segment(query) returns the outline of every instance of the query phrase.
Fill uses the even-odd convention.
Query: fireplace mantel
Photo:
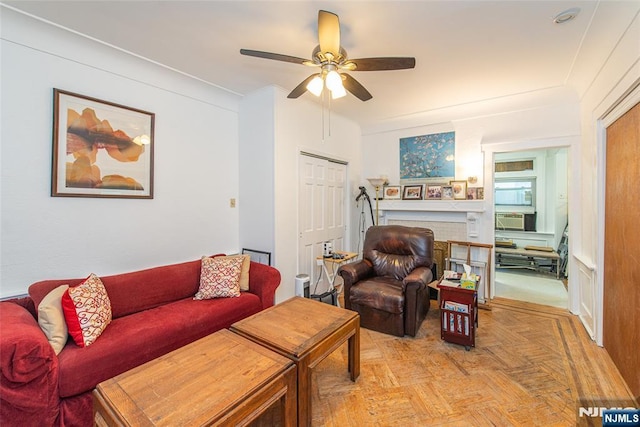
[[[413,224],[420,223],[424,227],[430,228],[439,236],[444,236],[439,240],[457,240],[466,241],[478,238],[483,216],[482,214],[485,210],[485,200],[378,200],[379,224]]]
[[[457,212],[461,213],[472,212],[485,212],[485,207],[484,200],[380,200],[378,203],[378,208],[380,212],[389,211],[431,212]]]

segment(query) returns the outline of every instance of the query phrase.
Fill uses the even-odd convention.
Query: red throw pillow
[[[69,333],[78,346],[83,347],[90,345],[100,336],[112,319],[111,305],[105,287],[99,278],[92,273],[85,281],[74,287],[70,287],[62,296],[62,306]]]

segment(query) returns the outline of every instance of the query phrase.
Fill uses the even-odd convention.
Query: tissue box
[[[477,285],[478,277],[474,273],[467,275],[467,273],[463,273],[463,274],[460,280],[460,284],[461,288],[475,290]]]

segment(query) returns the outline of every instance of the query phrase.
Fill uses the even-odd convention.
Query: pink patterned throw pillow
[[[236,297],[240,296],[240,286],[239,281],[242,268],[243,257],[239,256],[224,256],[214,258],[206,257],[202,257],[200,284],[198,292],[194,296],[194,300],[229,297]]]
[[[69,333],[77,345],[81,347],[89,346],[100,336],[112,319],[112,312],[109,298],[101,279],[92,273],[84,282],[77,286],[71,287],[63,294],[61,302]]]

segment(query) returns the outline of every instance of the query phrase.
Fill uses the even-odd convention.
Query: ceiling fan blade
[[[328,52],[332,54],[335,59],[340,55],[340,25],[338,15],[323,10],[319,10],[318,15],[318,31],[319,43],[321,52],[326,54]]]
[[[343,84],[346,90],[350,92],[362,101],[366,101],[372,98],[372,95],[355,79],[349,75],[345,73],[341,73],[342,76],[344,76]]]
[[[291,91],[291,93],[286,97],[292,99],[293,99],[297,98],[303,94],[307,91],[307,85],[312,79],[318,75],[319,74],[312,74],[303,81],[295,88]]]
[[[273,53],[261,51],[242,49],[240,49],[240,53],[243,55],[275,60],[287,62],[299,64],[304,64],[310,60],[292,56]]]
[[[373,58],[351,59],[347,62],[355,63],[356,67],[353,71],[369,71],[392,70],[410,69],[415,67],[415,58],[411,57],[385,57],[383,58]]]

